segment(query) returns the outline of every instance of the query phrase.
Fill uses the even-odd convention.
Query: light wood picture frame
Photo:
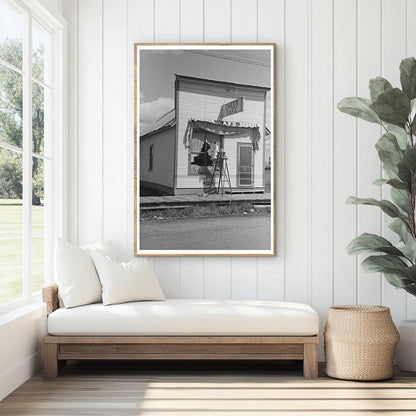
[[[135,43],[134,51],[134,256],[276,256],[276,173],[275,105],[276,99],[275,44],[147,44]]]

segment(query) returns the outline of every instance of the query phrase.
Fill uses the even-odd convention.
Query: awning
[[[261,136],[259,126],[254,123],[247,123],[231,121],[222,121],[199,119],[189,119],[187,129],[185,135],[185,147],[189,148],[194,128],[197,128],[210,133],[224,136],[228,136],[252,132],[252,136],[253,150],[259,150],[258,142]]]

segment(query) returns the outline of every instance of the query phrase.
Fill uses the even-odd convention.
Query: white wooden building
[[[219,156],[216,150],[223,151],[227,160],[232,192],[264,192],[265,182],[265,127],[267,96],[270,89],[266,87],[248,85],[176,75],[175,86],[175,108],[156,122],[151,131],[140,136],[140,178],[141,194],[159,193],[168,195],[200,193],[207,189],[212,177],[215,161]]]

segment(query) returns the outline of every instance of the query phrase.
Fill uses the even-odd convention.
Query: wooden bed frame
[[[316,378],[318,374],[318,357],[317,352],[318,336],[152,336],[56,336],[48,335],[43,338],[44,352],[44,377],[49,379],[58,377],[59,369],[69,359],[98,359],[131,360],[204,360],[208,359],[219,360],[303,360],[303,372],[305,378]],[[43,299],[47,306],[47,315],[59,308],[58,291],[57,285],[53,285],[43,289]]]

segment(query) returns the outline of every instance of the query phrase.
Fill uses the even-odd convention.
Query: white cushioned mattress
[[[262,301],[214,300],[182,300],[171,299],[164,301],[157,301],[135,302],[106,306],[97,303],[68,309],[62,308],[55,311],[48,317],[48,332],[52,335],[76,335],[139,336],[143,335],[162,336],[195,336],[219,335],[254,336],[273,335],[302,336],[316,335],[319,331],[319,321],[318,314],[309,306],[302,304],[284,302]]]

